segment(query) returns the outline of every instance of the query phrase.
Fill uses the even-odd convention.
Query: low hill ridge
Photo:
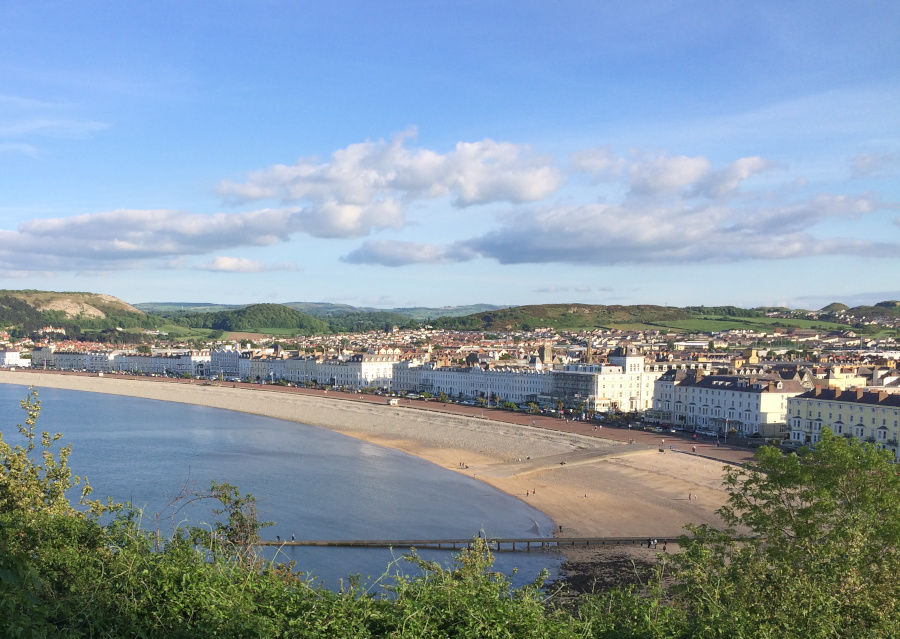
[[[81,292],[60,292],[29,290],[0,290],[0,296],[6,296],[21,300],[39,312],[56,311],[68,319],[84,318],[91,319],[104,319],[110,315],[135,314],[143,316],[144,312],[118,298],[104,294]]]

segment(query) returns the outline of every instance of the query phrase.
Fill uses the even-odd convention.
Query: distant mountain
[[[348,305],[323,302],[292,302],[283,304],[286,306],[307,314],[317,317],[331,317],[351,313],[365,312],[371,310]],[[372,310],[383,311],[383,309],[370,309]]]
[[[134,307],[144,312],[166,316],[181,313],[211,313],[232,310],[237,310],[250,305],[232,305],[209,303],[167,302],[150,302],[148,303],[140,303],[134,304]]]
[[[122,300],[108,295],[83,292],[63,292],[28,290],[0,290],[0,327],[11,330],[12,334],[17,337],[33,335],[50,324],[71,339],[109,331],[116,333],[117,329],[156,328],[163,323],[162,318],[147,314]]]
[[[845,312],[849,315],[857,317],[900,317],[900,302],[891,300],[879,302],[872,306],[859,306],[851,308]]]
[[[449,306],[437,308],[422,307],[396,308],[390,310],[399,314],[406,315],[412,318],[421,320],[438,318],[443,317],[458,317],[508,308],[508,306],[501,306],[481,303],[483,304],[477,304],[457,306]]]
[[[87,319],[103,319],[109,316],[134,315],[143,316],[144,312],[118,298],[108,295],[83,292],[60,292],[29,290],[0,290],[0,295],[18,299],[26,303],[37,311],[45,313],[55,313],[66,319],[82,318]]]
[[[406,307],[386,309],[371,307],[356,307],[351,305],[325,302],[289,302],[281,305],[315,317],[337,317],[349,314],[376,313],[388,313],[418,320],[422,320],[443,317],[456,317],[505,308],[498,305],[484,304],[438,307]],[[238,304],[234,305],[210,303],[176,302],[147,302],[133,305],[144,312],[168,316],[176,316],[182,314],[209,313],[236,310],[250,306],[249,304]]]
[[[424,324],[446,329],[483,331],[528,330],[543,327],[574,331],[613,328],[625,330],[656,328],[667,332],[706,333],[737,328],[769,332],[778,327],[809,327],[813,320],[818,328],[835,330],[847,325],[835,314],[842,309],[851,318],[900,317],[900,301],[890,300],[849,309],[836,302],[821,310],[822,319],[810,320],[802,317],[807,311],[798,311],[796,316],[766,317],[766,311],[791,311],[783,308],[762,308],[745,309],[733,306],[695,306],[682,308],[653,305],[623,305],[555,304],[508,307],[486,304],[439,307],[409,307],[381,309],[323,302],[295,302],[287,304],[230,305],[205,302],[162,302],[131,305],[111,296],[84,292],[0,291],[0,327],[25,336],[49,324],[63,329],[68,337],[116,341],[131,339],[129,329],[170,327],[199,330],[198,337],[204,337],[203,331],[221,331],[286,334],[299,333],[311,334],[389,331],[393,328],[416,328]]]
[[[695,316],[684,309],[651,305],[621,306],[615,305],[611,306],[580,304],[550,304],[515,307],[496,310],[459,317],[446,317],[434,319],[435,327],[463,330],[529,330],[541,327],[550,327],[560,330],[574,330],[604,328],[617,325],[646,325],[664,321],[690,320]]]
[[[178,323],[193,328],[200,328],[227,331],[252,332],[264,332],[268,329],[283,329],[293,331],[301,331],[308,334],[328,332],[329,327],[327,322],[313,317],[281,304],[255,304],[235,310],[220,311],[212,313],[208,312],[186,313],[177,317]]]
[[[372,313],[388,313],[405,316],[417,320],[422,320],[448,316],[457,317],[505,308],[501,306],[488,304],[479,304],[433,308],[429,307],[405,307],[385,309],[370,307],[355,307],[343,304],[298,302],[285,303],[285,305],[305,313],[320,317],[332,317],[347,314]]]
[[[843,311],[848,311],[850,307],[842,303],[834,302],[820,309],[820,312],[829,313],[835,313]]]

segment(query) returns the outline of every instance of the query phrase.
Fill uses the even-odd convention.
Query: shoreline
[[[210,385],[155,379],[132,379],[24,371],[0,371],[1,384],[41,387],[126,396],[189,404],[253,414],[327,429],[416,456],[447,469],[470,476],[522,500],[544,513],[556,524],[555,537],[651,536],[672,539],[682,534],[685,524],[723,525],[714,511],[725,503],[726,494],[722,486],[722,461],[668,451],[661,453],[658,448],[528,425],[504,422],[434,409],[391,406],[354,395],[327,396],[298,392],[276,392],[273,387]]]

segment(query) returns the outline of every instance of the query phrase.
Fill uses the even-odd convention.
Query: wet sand
[[[638,537],[676,538],[687,523],[723,525],[715,512],[727,498],[722,485],[723,462],[681,452],[659,451],[659,447],[493,420],[439,410],[434,404],[424,410],[407,405],[393,406],[342,393],[328,395],[274,387],[224,384],[220,386],[150,378],[127,379],[120,376],[95,376],[0,370],[0,383],[22,385],[31,386],[130,396],[238,411],[317,426],[411,454],[451,470],[471,476],[526,501],[549,516],[557,526],[557,537]]]

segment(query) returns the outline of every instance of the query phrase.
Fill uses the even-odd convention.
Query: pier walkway
[[[457,538],[459,539],[355,540],[301,540],[289,541],[262,540],[255,545],[261,546],[290,547],[346,547],[369,548],[404,548],[457,550],[470,547],[473,542],[473,538]],[[609,546],[616,545],[639,546],[647,544],[649,537],[623,537],[539,538],[491,538],[485,539],[490,550],[507,552],[520,551],[545,550],[578,546]],[[666,537],[656,537],[661,544],[665,538],[672,541],[678,540],[678,535]]]

